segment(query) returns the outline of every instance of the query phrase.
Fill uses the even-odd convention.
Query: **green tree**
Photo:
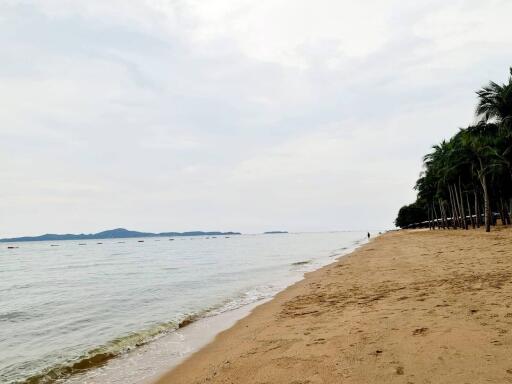
[[[495,221],[493,213],[499,214],[504,224],[511,223],[510,213],[512,209],[512,67],[507,83],[499,84],[492,82],[477,91],[478,99],[476,110],[477,123],[461,130],[448,140],[432,147],[432,151],[423,158],[423,170],[414,187],[417,192],[417,200],[412,204],[402,207],[395,222],[400,227],[427,223],[430,228],[446,228],[450,226],[468,229],[468,221],[474,228],[480,226],[481,211],[483,206],[485,227],[488,232]]]
[[[480,121],[488,123],[495,123],[506,132],[508,136],[512,135],[512,68],[511,66],[508,82],[500,85],[492,81],[486,86],[477,91],[478,99],[476,110],[476,114]]]

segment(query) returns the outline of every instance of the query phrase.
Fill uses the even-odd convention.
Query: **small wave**
[[[199,319],[201,316],[200,314],[196,314],[194,315],[188,315],[178,323],[178,328],[183,328],[189,325]]]
[[[91,350],[77,358],[48,368],[43,371],[24,380],[17,382],[21,384],[51,384],[64,382],[68,378],[86,371],[103,366],[108,362],[113,359],[151,342],[171,332],[184,328],[200,319],[217,315],[222,313],[240,308],[245,305],[270,297],[275,293],[275,287],[271,286],[266,286],[253,289],[245,292],[236,298],[228,300],[220,304],[192,314],[183,314],[178,317],[178,320],[159,324],[144,331],[134,333],[115,339],[103,346]]]
[[[159,324],[144,331],[129,334],[123,337],[117,338],[102,346],[91,350],[79,357],[51,367],[20,382],[22,384],[50,384],[60,382],[64,379],[90,369],[102,366],[110,360],[114,358],[130,351],[135,348],[142,346],[159,337],[167,333],[183,327],[191,323],[196,320],[198,316],[192,315],[185,315],[178,321],[172,321]]]
[[[305,261],[301,261],[292,263],[291,265],[294,266],[298,266],[310,264],[312,263],[312,260],[307,260]]]
[[[11,311],[13,312],[1,313],[0,314],[0,322],[10,322],[14,323],[24,321],[34,317],[34,316],[26,312],[20,311]]]
[[[246,305],[251,304],[264,299],[272,297],[279,289],[272,285],[265,285],[254,288],[244,292],[234,298],[229,299],[225,301],[217,307],[211,308],[206,312],[205,317],[214,316],[226,312],[238,309]]]
[[[342,256],[340,255],[344,254],[347,249],[350,249],[347,247],[341,247],[343,248],[336,249],[330,252],[329,255],[330,258],[335,257]]]
[[[177,320],[159,324],[144,331],[134,333],[115,339],[103,346],[91,350],[79,357],[51,367],[18,383],[23,384],[49,384],[60,383],[70,377],[98,367],[104,366],[108,361],[149,343],[171,332],[184,328],[200,319],[215,316],[219,314],[237,309],[249,304],[271,297],[282,288],[272,285],[265,285],[246,291],[235,297],[196,313],[178,315]],[[309,264],[313,260],[293,263],[299,265]]]
[[[28,289],[31,288],[37,284],[30,283],[26,283],[28,284],[15,284],[11,286],[4,288],[0,289],[0,292],[4,292],[14,290]]]
[[[56,366],[42,373],[30,377],[19,383],[21,384],[48,384],[57,382],[59,380],[90,368],[100,366],[107,362],[109,360],[116,356],[115,354],[106,352],[104,353],[100,353],[93,356],[83,358],[69,365],[62,365]]]

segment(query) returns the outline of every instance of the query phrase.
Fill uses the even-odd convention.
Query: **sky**
[[[375,230],[392,228],[398,208],[415,200],[413,186],[421,170],[422,158],[432,146],[474,121],[475,91],[490,80],[505,81],[512,62],[511,0],[462,1],[344,0],[0,0],[0,237],[54,233],[89,233],[117,227],[148,231],[231,230],[253,233],[270,230],[309,231],[344,230]]]

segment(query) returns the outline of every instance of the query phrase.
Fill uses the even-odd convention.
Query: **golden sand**
[[[271,301],[258,307],[248,316],[220,335],[211,343],[160,379],[157,384],[228,383],[287,383],[291,384],[328,383],[512,383],[512,230],[503,230],[487,233],[476,231],[403,231],[385,234],[337,262],[307,275],[305,279],[282,292]]]

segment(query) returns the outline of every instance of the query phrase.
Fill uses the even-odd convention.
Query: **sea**
[[[304,273],[329,264],[367,241],[365,232],[330,232],[326,233],[292,233],[219,236],[163,237],[76,241],[0,243],[0,383],[110,383],[149,383],[209,341],[219,332],[233,324],[253,308],[304,277]]]

